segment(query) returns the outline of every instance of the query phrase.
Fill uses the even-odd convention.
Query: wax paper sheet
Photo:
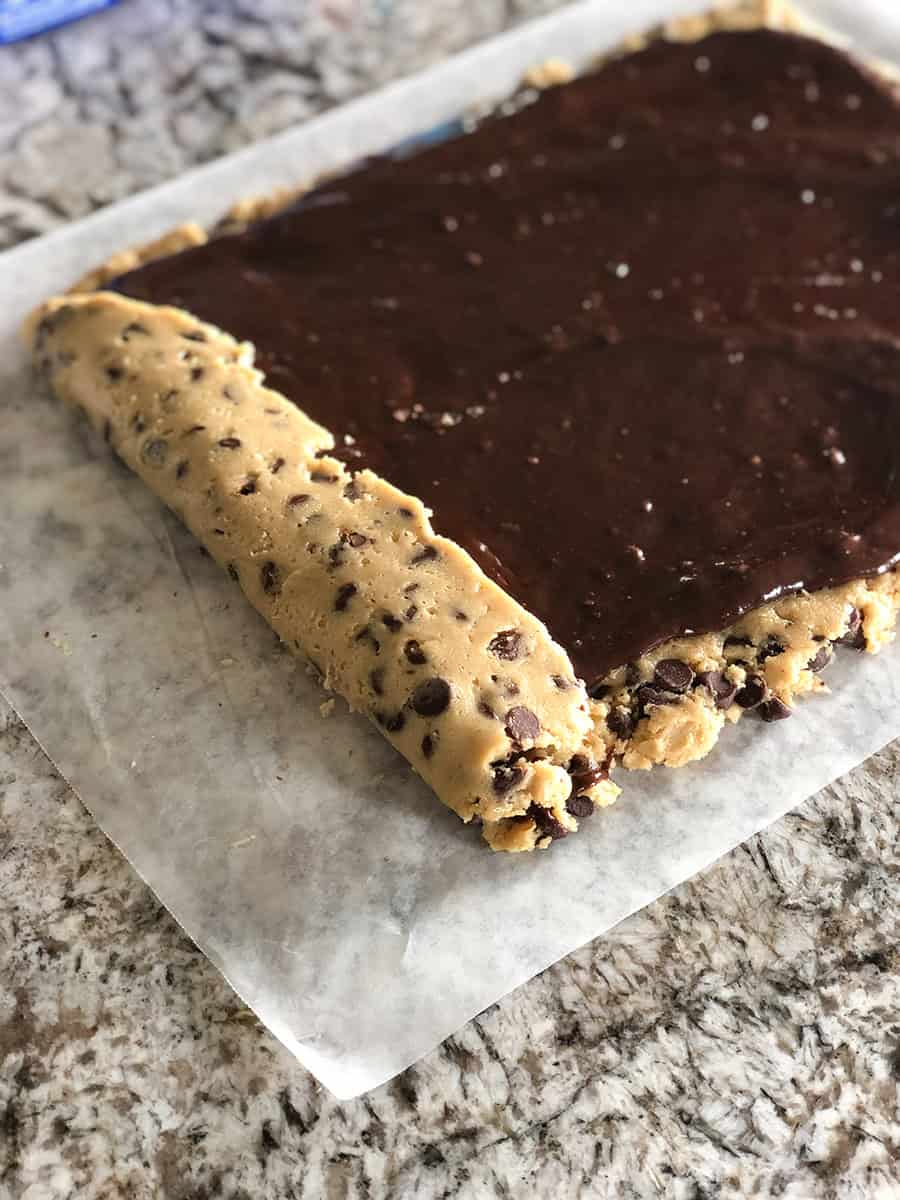
[[[391,1077],[508,991],[696,872],[900,733],[900,645],[878,657],[844,654],[829,672],[833,695],[802,704],[793,720],[769,727],[749,720],[727,733],[708,760],[686,771],[626,775],[623,799],[547,854],[497,856],[440,804],[363,718],[349,714],[341,702],[328,720],[319,713],[324,696],[189,535],[71,416],[33,391],[15,329],[27,309],[118,248],[148,239],[186,217],[212,221],[231,200],[311,177],[454,117],[470,103],[509,93],[526,67],[553,54],[581,64],[625,35],[677,10],[671,3],[633,3],[576,5],[377,94],[4,256],[0,274],[0,685],[29,727],[102,826],[177,919],[276,1036],[338,1097],[349,1098]],[[888,57],[900,30],[889,6],[819,6],[836,24],[869,21],[867,48]]]

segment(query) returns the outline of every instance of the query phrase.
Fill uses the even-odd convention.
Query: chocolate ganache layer
[[[320,189],[280,216],[132,272],[113,285],[133,298],[176,304],[254,344],[267,381],[336,434],[339,455],[355,467],[369,467],[433,507],[435,528],[464,546],[491,577],[545,622],[589,684],[674,634],[719,630],[744,611],[783,593],[841,583],[888,568],[900,553],[900,294],[900,110],[888,87],[839,51],[811,39],[759,30],[716,35],[690,45],[661,42],[537,98],[519,111],[401,161],[379,160]]]

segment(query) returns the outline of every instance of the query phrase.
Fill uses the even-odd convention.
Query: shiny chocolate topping
[[[888,88],[838,51],[804,38],[763,31],[715,35],[688,45],[660,43],[535,99],[521,110],[402,161],[382,160],[321,188],[283,216],[135,271],[116,284],[132,297],[177,304],[255,344],[268,381],[337,435],[340,455],[353,467],[367,465],[433,507],[435,528],[464,546],[489,575],[546,622],[589,684],[673,634],[716,630],[766,599],[877,573],[900,554],[900,111]]]

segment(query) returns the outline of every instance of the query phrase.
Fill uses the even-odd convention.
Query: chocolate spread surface
[[[286,214],[127,274],[114,286],[133,297],[178,305],[254,344],[268,382],[336,434],[339,457],[374,470],[433,507],[435,528],[468,549],[486,572],[547,624],[589,684],[673,634],[720,629],[742,612],[782,593],[831,585],[884,570],[900,555],[900,110],[887,87],[841,53],[810,39],[761,31],[715,35],[687,46],[660,42],[536,99],[517,112],[401,161],[379,160],[316,191]]]

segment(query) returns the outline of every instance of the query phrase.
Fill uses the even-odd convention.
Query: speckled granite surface
[[[115,1198],[567,1197],[900,1198],[900,846],[897,792],[900,745],[893,746],[711,869],[496,1005],[405,1074],[362,1100],[338,1104],[258,1025],[97,829],[14,715],[0,701],[0,1198]],[[226,4],[127,0],[118,11],[0,55],[0,240],[9,245],[297,119],[552,4],[376,1],[309,5],[273,0]]]

